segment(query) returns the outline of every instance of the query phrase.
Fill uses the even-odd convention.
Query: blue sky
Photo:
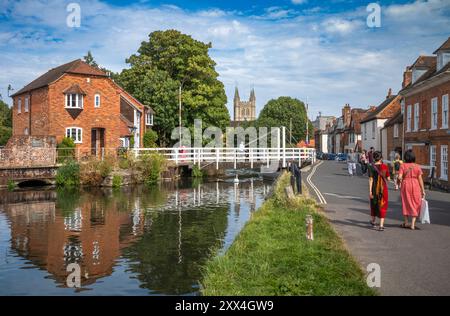
[[[338,115],[344,103],[363,108],[381,103],[390,87],[396,92],[400,89],[403,70],[421,54],[430,54],[450,36],[450,0],[414,0],[380,1],[382,17],[380,28],[369,28],[366,23],[368,13],[365,8],[373,1],[355,0],[350,1],[336,0],[325,1],[311,0],[248,0],[244,1],[194,0],[149,0],[129,1],[73,0],[69,1],[53,0],[0,0],[0,93],[9,104],[6,88],[9,83],[17,90],[49,69],[82,56],[90,49],[99,64],[115,71],[126,68],[125,59],[135,52],[151,31],[162,29],[177,29],[205,42],[212,42],[211,55],[216,62],[220,78],[225,84],[230,112],[235,84],[239,86],[241,98],[248,98],[251,87],[256,89],[257,109],[261,109],[268,100],[285,95],[309,100],[311,119],[320,111],[325,115]],[[72,1],[81,5],[81,28],[69,28],[66,24],[66,7]]]

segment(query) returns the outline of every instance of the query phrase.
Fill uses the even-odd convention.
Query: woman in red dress
[[[381,152],[377,151],[373,153],[374,164],[369,164],[369,192],[371,212],[371,225],[375,228],[380,231],[384,231],[384,222],[388,206],[388,182],[390,179],[389,169],[386,165],[382,163],[382,156]],[[376,227],[376,217],[380,218],[380,223],[378,227]]]
[[[401,184],[402,211],[404,218],[404,223],[400,226],[404,228],[419,229],[415,225],[417,217],[420,215],[422,200],[425,196],[425,192],[421,168],[415,162],[415,154],[409,149],[405,154],[405,163],[402,164],[398,173]],[[411,226],[408,222],[409,217],[411,217]]]

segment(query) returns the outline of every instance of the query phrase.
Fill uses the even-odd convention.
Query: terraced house
[[[434,177],[437,184],[444,188],[450,189],[448,178],[448,148],[450,140],[449,127],[449,106],[450,84],[450,38],[435,51],[433,56],[420,56],[408,69],[410,81],[400,93],[403,97],[402,105],[404,117],[404,149],[411,149],[415,152],[418,164],[434,166],[435,170]]]
[[[144,132],[153,125],[154,112],[150,106],[141,103],[112,80],[105,72],[78,59],[50,70],[27,85],[13,95],[13,137],[29,136],[55,136],[59,143],[65,136],[73,138],[77,148],[77,153],[83,156],[96,155],[101,155],[107,150],[115,150],[121,147],[142,147]]]

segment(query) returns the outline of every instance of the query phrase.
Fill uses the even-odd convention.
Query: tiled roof
[[[29,91],[44,87],[55,81],[63,75],[63,74],[67,73],[82,74],[96,76],[107,76],[104,72],[97,68],[91,66],[86,63],[80,59],[78,59],[65,64],[52,69],[47,72],[28,84],[24,87],[11,96],[13,97]]]
[[[79,94],[86,95],[86,93],[80,88],[78,84],[74,84],[68,88],[65,91],[64,89],[64,94]]]
[[[368,116],[359,123],[364,123],[370,121],[374,119],[383,119],[390,118],[383,115],[381,114],[383,110],[393,102],[397,97],[397,95],[392,95],[384,100],[374,111],[367,115]]]
[[[403,123],[403,114],[400,109],[394,116],[386,121],[384,125],[386,127],[391,126],[398,123]]]
[[[449,38],[432,54],[437,54],[438,51],[443,50],[450,50],[450,36]]]

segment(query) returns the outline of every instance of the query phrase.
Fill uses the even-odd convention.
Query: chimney
[[[347,126],[350,124],[351,116],[351,109],[349,104],[345,104],[345,105],[342,110],[342,116],[344,121],[344,125]]]
[[[412,71],[410,67],[408,66],[405,71],[404,70],[403,77],[402,88],[404,88],[410,84],[412,80]]]
[[[386,97],[386,99],[389,99],[392,95],[392,90],[393,89],[389,88],[388,93]]]

